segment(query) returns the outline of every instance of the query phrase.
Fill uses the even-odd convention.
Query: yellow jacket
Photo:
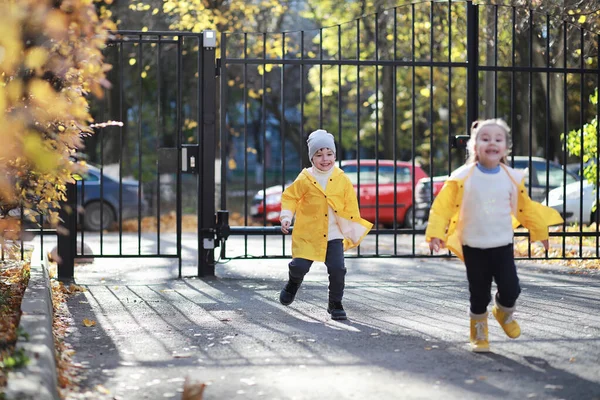
[[[283,191],[281,202],[282,210],[287,210],[296,215],[292,236],[292,258],[303,258],[315,261],[325,261],[326,256],[329,221],[328,214],[328,205],[334,210],[337,222],[344,237],[344,251],[358,246],[373,226],[370,222],[361,218],[355,190],[351,182],[341,169],[335,166],[324,191],[312,174],[306,168],[301,172],[293,183]]]
[[[457,228],[461,213],[465,182],[471,176],[476,164],[470,164],[457,169],[445,183],[442,189],[433,202],[426,231],[426,239],[428,243],[433,238],[438,238],[444,241],[447,248],[457,255],[460,259],[464,261],[462,252],[461,231]],[[530,199],[525,188],[525,181],[523,173],[501,164],[503,170],[507,173],[514,184],[514,193],[517,199],[517,203],[513,205],[513,229],[521,225],[529,230],[531,241],[539,241],[548,239],[548,226],[560,224],[564,221],[559,213],[555,210]]]

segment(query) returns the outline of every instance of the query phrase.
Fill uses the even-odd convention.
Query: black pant
[[[342,300],[345,283],[345,278],[346,272],[344,256],[343,243],[341,239],[336,239],[328,241],[325,264],[329,275],[329,301],[340,301]],[[309,271],[314,261],[302,258],[294,258],[289,264],[289,272],[291,280],[299,283]]]
[[[500,305],[509,308],[514,306],[521,291],[514,261],[513,243],[505,246],[485,249],[463,246],[463,252],[469,285],[470,297],[470,309],[473,314],[481,314],[486,312],[491,299],[491,289],[492,279],[496,282],[498,291],[496,299]]]

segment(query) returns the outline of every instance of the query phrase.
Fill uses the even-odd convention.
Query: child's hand
[[[429,247],[431,251],[433,251],[437,252],[441,249],[445,247],[445,244],[441,239],[437,238],[432,238],[430,242],[429,243]]]
[[[286,220],[285,220],[281,222],[281,230],[284,234],[288,234],[289,233],[289,229],[291,222],[292,221]]]
[[[546,251],[547,250],[549,249],[549,241],[547,238],[546,240],[542,240],[540,241],[544,247]]]

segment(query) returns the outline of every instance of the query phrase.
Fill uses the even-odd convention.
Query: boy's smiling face
[[[336,157],[334,152],[328,148],[322,148],[317,151],[314,155],[311,161],[315,167],[322,171],[329,171],[335,165],[335,161]]]

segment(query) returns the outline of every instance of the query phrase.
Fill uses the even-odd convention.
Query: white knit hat
[[[309,159],[312,163],[312,159],[317,151],[323,148],[328,148],[332,150],[336,155],[336,149],[333,135],[322,129],[318,129],[310,134],[307,141],[308,149]]]

